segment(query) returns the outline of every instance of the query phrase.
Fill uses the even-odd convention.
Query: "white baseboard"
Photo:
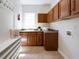
[[[69,59],[68,56],[65,55],[62,51],[58,49],[58,51],[64,58],[65,59]]]

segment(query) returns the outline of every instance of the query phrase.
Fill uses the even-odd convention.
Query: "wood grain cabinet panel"
[[[71,15],[79,15],[79,0],[71,0]]]
[[[57,51],[58,47],[58,33],[53,32],[51,33],[44,33],[44,48],[49,51]]]
[[[43,14],[38,14],[38,20],[39,24],[41,22],[43,22]]]
[[[43,17],[43,18],[44,21],[42,22],[47,23],[47,14],[44,14]]]
[[[36,46],[36,32],[28,32],[27,35],[27,42],[29,46]]]
[[[47,21],[50,22],[48,23],[53,22],[53,20],[54,10],[53,9],[49,11],[48,14]]]
[[[38,14],[38,23],[47,23],[47,14]]]
[[[42,46],[43,44],[43,32],[37,32],[37,46]]]
[[[55,21],[59,19],[59,4],[57,4],[54,8],[54,19]]]
[[[61,0],[59,3],[59,17],[60,19],[70,16],[70,0]]]
[[[36,32],[20,32],[20,36],[22,37],[21,41],[21,45],[28,46],[42,46],[43,44],[43,32],[38,32],[40,31]]]

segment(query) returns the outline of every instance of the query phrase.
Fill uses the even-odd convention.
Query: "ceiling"
[[[22,5],[43,5],[50,4],[56,0],[20,0]]]
[[[60,0],[20,0],[22,6],[22,10],[25,14],[25,12],[30,12],[43,13],[48,13],[48,11],[54,7]]]

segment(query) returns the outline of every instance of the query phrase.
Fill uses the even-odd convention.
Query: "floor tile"
[[[43,48],[45,47],[39,46],[22,46],[20,49],[20,56],[19,54],[18,59],[65,59],[56,51],[47,51]]]

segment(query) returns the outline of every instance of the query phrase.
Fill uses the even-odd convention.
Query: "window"
[[[36,28],[36,22],[37,24],[36,18],[36,14],[34,13],[24,13],[23,18],[23,29],[32,29]]]

